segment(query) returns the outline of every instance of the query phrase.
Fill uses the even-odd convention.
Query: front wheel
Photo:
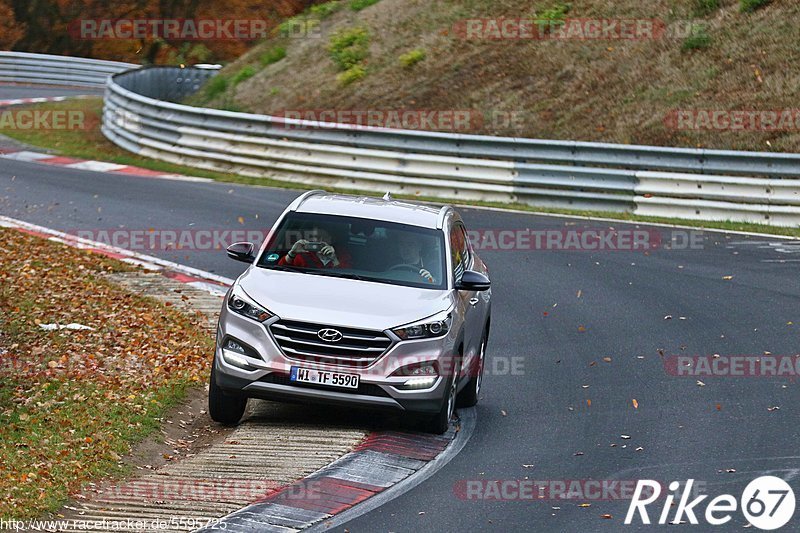
[[[476,361],[471,369],[472,375],[470,379],[464,388],[458,396],[457,401],[459,407],[470,407],[474,406],[478,403],[480,390],[481,388],[484,370],[487,339],[487,333],[484,333],[480,344],[478,356]]]
[[[457,361],[453,367],[453,375],[448,383],[448,386],[445,398],[444,397],[440,411],[426,422],[425,427],[426,431],[436,434],[443,434],[449,429],[449,425],[455,411],[456,399],[456,394],[458,382],[458,370],[459,364]]]
[[[237,424],[244,414],[247,404],[247,397],[239,394],[235,394],[227,393],[217,385],[215,377],[215,371],[212,365],[209,387],[208,405],[210,417],[216,422],[226,425],[233,425]]]

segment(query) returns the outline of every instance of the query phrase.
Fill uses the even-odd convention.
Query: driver
[[[400,232],[397,237],[398,252],[401,264],[395,266],[405,265],[416,268],[421,278],[425,281],[432,283],[436,281],[429,270],[425,268],[422,256],[422,242],[412,234],[405,232]]]
[[[315,241],[300,239],[295,242],[289,252],[279,260],[278,265],[288,265],[306,268],[324,269],[329,268],[352,268],[352,261],[349,252],[343,247],[336,249],[333,245],[334,240],[330,232],[323,228],[315,227],[310,234],[317,236]]]

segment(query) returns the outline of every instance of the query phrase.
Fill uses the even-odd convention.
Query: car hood
[[[242,275],[237,282],[250,297],[273,313],[282,318],[322,324],[354,327],[375,330],[385,330],[422,319],[449,308],[453,302],[450,291],[414,288],[387,284],[300,273],[271,270],[253,266]]]

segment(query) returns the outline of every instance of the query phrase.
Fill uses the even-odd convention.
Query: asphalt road
[[[458,490],[469,480],[618,480],[699,481],[711,497],[728,492],[738,499],[749,480],[768,473],[786,479],[800,495],[799,383],[787,378],[700,378],[671,376],[663,363],[670,355],[794,355],[800,353],[800,287],[795,250],[775,239],[706,233],[697,249],[638,251],[486,250],[479,252],[491,269],[494,305],[488,365],[475,433],[462,453],[430,479],[399,498],[343,526],[350,531],[518,531],[615,531],[653,527],[622,525],[629,501],[592,499],[499,501],[462,499]],[[127,229],[186,230],[266,230],[297,191],[214,183],[189,183],[78,171],[0,159],[0,214],[65,231]],[[470,230],[553,230],[633,228],[622,224],[465,209],[461,211]],[[139,250],[234,278],[244,269],[219,250]],[[738,511],[720,531],[739,529],[747,523]],[[505,371],[513,358],[522,358],[517,372]],[[649,508],[656,521],[664,499]],[[796,517],[787,529],[797,530],[800,520]],[[703,524],[692,530],[713,529]]]

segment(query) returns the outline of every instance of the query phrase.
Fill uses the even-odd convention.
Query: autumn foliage
[[[143,63],[169,64],[226,61],[236,58],[252,45],[253,41],[229,39],[203,40],[166,39],[157,37],[131,38],[80,39],[72,30],[83,20],[183,20],[187,19],[210,20],[264,20],[269,28],[275,27],[281,20],[297,14],[314,2],[310,0],[228,0],[221,2],[214,0],[132,0],[113,2],[95,0],[0,0],[0,49],[79,56]]]

